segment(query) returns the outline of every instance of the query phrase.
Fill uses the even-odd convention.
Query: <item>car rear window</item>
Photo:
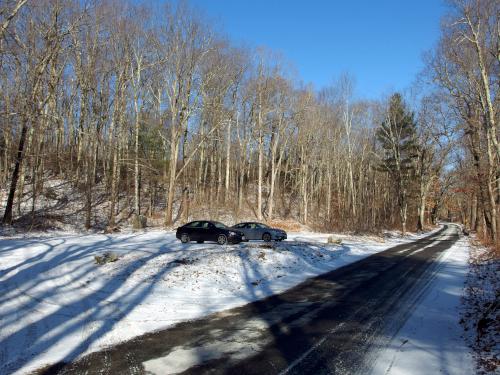
[[[213,223],[215,226],[216,227],[220,229],[228,228],[225,225],[219,222],[213,222]]]

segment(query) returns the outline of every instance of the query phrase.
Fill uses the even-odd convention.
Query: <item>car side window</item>
[[[257,226],[253,223],[249,223],[248,226],[248,228],[253,229],[257,228],[255,227]]]
[[[238,224],[234,226],[234,227],[239,229],[244,227],[246,225],[244,224]]]
[[[190,223],[187,225],[186,226],[186,227],[191,228],[196,228],[200,227],[200,224],[202,224],[198,221]]]
[[[202,222],[201,228],[206,228],[204,229],[210,228],[210,223],[208,222]]]

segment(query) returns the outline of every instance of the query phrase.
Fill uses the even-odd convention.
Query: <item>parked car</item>
[[[265,224],[254,222],[245,222],[237,224],[231,227],[243,233],[247,240],[263,240],[267,242],[272,240],[281,241],[287,238],[287,233],[281,229],[275,228],[270,227]]]
[[[229,243],[238,243],[245,240],[244,234],[240,231],[228,227],[220,222],[212,221],[194,221],[177,228],[176,234],[176,238],[180,239],[182,243],[187,243],[191,241],[195,241],[202,244],[205,241],[214,241],[221,245]]]

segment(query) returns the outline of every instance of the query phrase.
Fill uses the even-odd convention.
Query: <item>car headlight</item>
[[[228,232],[230,236],[234,236],[238,235],[238,233],[233,231],[230,231]]]

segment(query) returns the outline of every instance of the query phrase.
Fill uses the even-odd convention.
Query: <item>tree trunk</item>
[[[225,195],[224,199],[226,203],[227,202],[229,197],[230,175],[230,162],[231,140],[231,121],[228,121],[227,127],[226,144],[226,158],[225,179]]]
[[[260,128],[261,124],[259,125],[258,156],[258,182],[257,205],[257,216],[258,220],[262,220],[262,196],[263,174],[263,146],[262,131]],[[260,117],[260,111],[259,114],[259,123],[261,122]]]
[[[176,131],[172,129],[172,136],[173,142],[171,142],[170,162],[169,171],[169,176],[167,192],[167,203],[164,222],[165,226],[169,226],[172,225],[173,213],[173,204],[175,192],[175,187],[178,155],[179,151],[179,144],[177,140],[177,136],[174,132]]]
[[[134,133],[135,137],[134,144],[134,210],[137,224],[141,223],[139,216],[140,216],[140,177],[139,154],[139,143],[140,121],[140,112],[137,94],[134,99],[135,119]]]
[[[19,172],[23,161],[24,155],[24,148],[28,127],[26,118],[22,126],[18,148],[14,169],[12,175],[10,188],[6,206],[2,222],[2,224],[12,225],[12,213],[15,193],[19,176]]]
[[[417,231],[419,231],[419,232],[424,230],[425,211],[426,203],[426,197],[425,195],[421,195],[419,201],[418,214]]]

